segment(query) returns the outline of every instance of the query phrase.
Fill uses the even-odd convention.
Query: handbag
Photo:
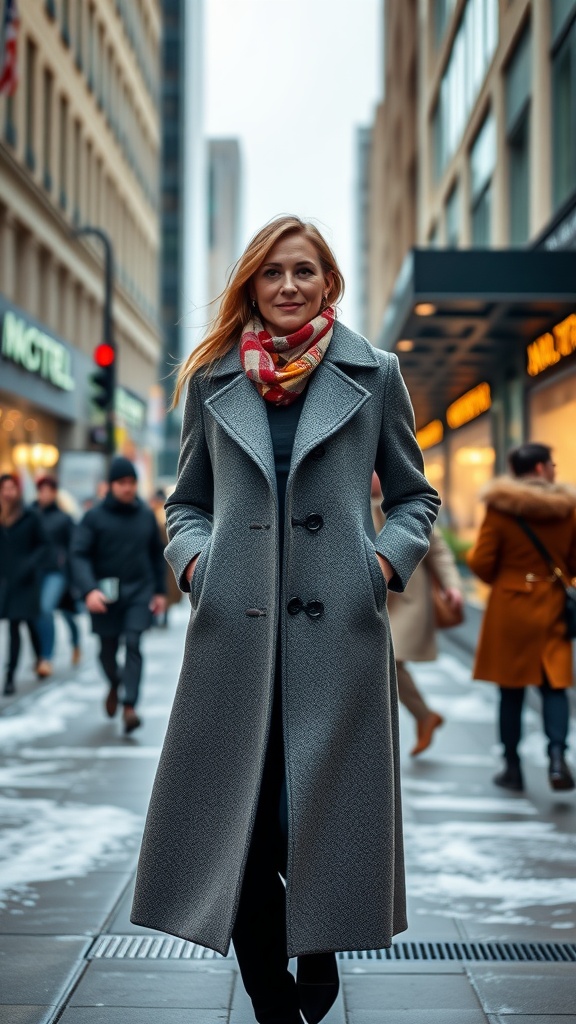
[[[456,608],[447,601],[445,593],[436,577],[432,574],[432,597],[434,617],[434,624],[436,629],[443,629],[452,628],[461,625],[464,620],[464,612],[462,607]]]
[[[576,588],[566,583],[561,569],[555,563],[545,546],[528,524],[520,515],[516,517],[518,523],[550,568],[553,574],[565,591],[565,621],[567,637],[571,639],[576,639]]]

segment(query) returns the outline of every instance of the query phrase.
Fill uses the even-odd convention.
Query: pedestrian
[[[9,623],[9,652],[4,681],[3,693],[11,696],[15,691],[15,674],[19,659],[21,642],[20,627],[22,622],[26,622],[38,666],[41,656],[40,643],[35,623],[40,609],[40,588],[41,576],[49,551],[48,540],[42,523],[37,513],[24,505],[19,478],[15,474],[5,473],[0,476],[0,619],[7,619]]]
[[[379,351],[335,319],[344,284],[333,253],[317,228],[295,217],[282,216],[260,230],[240,257],[208,334],[180,370],[175,397],[188,385],[177,486],[167,502],[169,543],[166,554],[182,590],[189,594],[191,614],[180,681],[154,786],[141,853],[132,920],[226,953],[232,938],[242,978],[260,1024],[301,1024],[300,1009],[309,1024],[321,1021],[336,997],[339,982],[334,951],[389,946],[393,934],[406,928],[397,728],[397,697],[386,605],[387,589],[402,590],[426,549],[439,501],[425,477],[413,429],[413,415],[396,356]],[[376,538],[370,516],[370,477],[375,463],[383,483],[387,524]],[[288,956],[298,956],[297,980],[287,971]]]
[[[72,563],[75,582],[91,614],[93,630],[100,638],[100,661],[110,686],[105,702],[105,710],[109,717],[114,717],[118,707],[120,688],[122,692],[124,732],[128,735],[142,724],[135,708],[138,701],[142,668],[141,635],[152,624],[152,615],[161,613],[165,606],[165,568],[162,545],[153,513],[137,495],[137,475],[133,462],[119,455],[111,462],[108,478],[109,489],[104,499],[85,514],[75,533],[72,546]],[[125,662],[120,668],[117,658],[122,637],[125,645]]]
[[[431,662],[438,658],[433,590],[435,580],[441,589],[448,604],[456,614],[462,611],[463,601],[460,577],[453,554],[439,532],[435,529],[431,534],[429,551],[414,572],[404,592],[389,595],[388,608],[396,666],[399,700],[416,721],[416,741],[410,756],[418,756],[430,746],[436,729],[443,725],[444,719],[440,714],[429,707],[406,665],[406,662]],[[378,477],[374,472],[372,483],[372,513],[376,530],[382,529],[384,518],[381,509],[382,494]]]
[[[166,629],[168,625],[168,615],[170,607],[181,602],[182,594],[171,568],[166,563],[166,608],[163,615],[157,617],[157,625]],[[168,543],[165,506],[167,496],[163,488],[157,488],[150,499],[149,504],[155,516],[163,546],[166,547]]]
[[[37,669],[38,676],[45,679],[53,674],[52,662],[55,643],[55,612],[67,594],[71,587],[70,568],[70,549],[74,526],[73,518],[58,505],[58,481],[53,475],[45,474],[36,481],[37,499],[32,507],[39,513],[45,528],[50,546],[49,555],[42,576],[40,602],[40,615],[37,621],[37,628],[40,641],[40,659]],[[80,657],[79,637],[76,625],[71,626],[68,620],[73,643],[72,665],[78,664]]]
[[[566,690],[572,685],[572,648],[564,620],[565,590],[525,529],[525,525],[547,550],[566,581],[576,575],[576,489],[555,482],[555,468],[550,447],[536,443],[526,443],[510,452],[509,463],[513,476],[496,478],[485,489],[482,495],[488,508],[475,544],[467,556],[471,570],[492,588],[484,616],[474,668],[474,678],[494,682],[500,687],[499,727],[505,762],[504,768],[494,779],[495,784],[510,790],[523,791],[524,783],[518,749],[521,737],[521,718],[525,691],[528,686],[537,687],[541,696],[544,730],[548,740],[549,780],[554,791],[574,789],[574,780],[565,759],[569,721],[569,708]]]

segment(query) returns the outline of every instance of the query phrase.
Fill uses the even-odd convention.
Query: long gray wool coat
[[[242,370],[237,346],[221,359],[209,378],[196,374],[188,388],[177,486],[166,508],[170,541],[165,552],[182,590],[190,592],[191,613],[181,675],[152,794],[141,852],[131,921],[186,938],[225,954],[230,944],[258,798],[272,705],[278,625],[282,652],[284,737],[288,800],[287,943],[290,956],[322,951],[385,947],[406,927],[395,672],[386,605],[387,587],[375,552],[387,557],[396,571],[390,587],[401,592],[424,554],[440,500],[422,473],[422,458],[413,433],[413,415],[396,356],[375,350],[366,340],[337,322],[328,352],[311,378],[296,435],[287,487],[282,587],[274,458],[264,401]],[[386,524],[376,538],[371,516],[370,487],[374,466],[382,483]],[[190,589],[185,579],[186,566],[199,553]]]

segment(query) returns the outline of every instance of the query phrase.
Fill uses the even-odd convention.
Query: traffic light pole
[[[84,235],[93,235],[103,243],[105,260],[105,285],[103,315],[103,336],[102,341],[111,346],[116,355],[116,349],[112,311],[112,303],[114,284],[114,259],[112,243],[108,234],[101,228],[86,225],[74,230],[73,234],[75,238]],[[115,358],[110,367],[110,372],[112,380],[111,399],[105,410],[106,424],[106,448],[108,459],[115,453],[115,427],[114,404],[116,377],[116,363]]]

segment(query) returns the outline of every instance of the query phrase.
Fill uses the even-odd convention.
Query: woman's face
[[[252,296],[256,301],[264,327],[273,336],[286,336],[293,333],[318,315],[331,285],[330,276],[324,275],[317,250],[312,242],[302,234],[291,234],[278,241],[252,279]]]

